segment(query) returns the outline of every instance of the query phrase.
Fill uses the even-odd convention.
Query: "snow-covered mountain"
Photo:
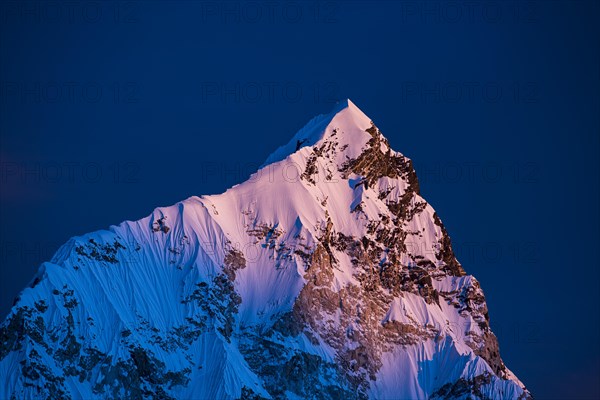
[[[0,399],[24,398],[297,399],[468,399],[526,399],[532,396],[503,363],[490,325],[484,295],[475,277],[467,275],[453,254],[450,238],[434,209],[420,196],[417,176],[409,159],[394,151],[371,120],[349,100],[341,103],[332,113],[314,118],[285,145],[278,149],[251,178],[219,195],[192,197],[169,207],[157,208],[149,217],[71,239],[46,263],[16,301],[0,330]]]

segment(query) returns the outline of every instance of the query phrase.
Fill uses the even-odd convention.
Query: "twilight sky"
[[[538,399],[600,398],[599,247],[600,25],[600,5],[593,1],[383,2],[159,2],[9,2],[0,3],[0,316],[7,316],[14,297],[27,285],[41,262],[50,260],[57,248],[73,236],[148,215],[154,207],[170,205],[189,196],[218,193],[243,180],[314,115],[331,111],[338,99],[349,97],[376,123],[393,147],[414,160],[423,196],[432,204],[448,229],[460,262],[482,283],[503,359]]]

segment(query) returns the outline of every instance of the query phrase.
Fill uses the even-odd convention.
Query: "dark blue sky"
[[[600,369],[598,244],[599,236],[600,27],[598,3],[581,1],[393,2],[306,3],[288,2],[73,3],[3,2],[0,6],[0,314],[6,315],[13,299],[32,277],[36,268],[70,237],[149,214],[155,206],[169,205],[192,195],[217,193],[242,180],[314,115],[330,111],[336,99],[349,97],[374,120],[395,149],[414,159],[423,196],[435,207],[447,227],[464,268],[479,279],[487,297],[493,328],[499,337],[503,359],[539,399],[598,398]]]

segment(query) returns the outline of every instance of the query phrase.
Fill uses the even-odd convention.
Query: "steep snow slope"
[[[0,330],[0,398],[188,398],[199,399],[258,398],[340,398],[414,399],[429,398],[530,398],[528,391],[501,361],[495,336],[490,330],[484,296],[475,277],[467,276],[453,254],[448,234],[432,207],[419,195],[418,181],[410,160],[393,150],[369,118],[348,100],[329,114],[316,117],[273,154],[249,180],[217,196],[192,197],[170,207],[158,208],[149,217],[71,239],[49,262],[43,264],[29,287],[23,291]]]

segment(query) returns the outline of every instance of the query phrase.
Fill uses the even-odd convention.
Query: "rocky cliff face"
[[[349,100],[328,115],[316,117],[246,182],[216,196],[193,197],[170,207],[156,209],[150,217],[71,239],[50,262],[43,264],[30,286],[24,290],[0,329],[0,398],[228,398],[417,399],[421,398],[484,399],[530,398],[529,392],[502,362],[480,285],[456,260],[447,231],[430,205],[420,196],[417,175],[410,160],[392,149],[377,127]]]

